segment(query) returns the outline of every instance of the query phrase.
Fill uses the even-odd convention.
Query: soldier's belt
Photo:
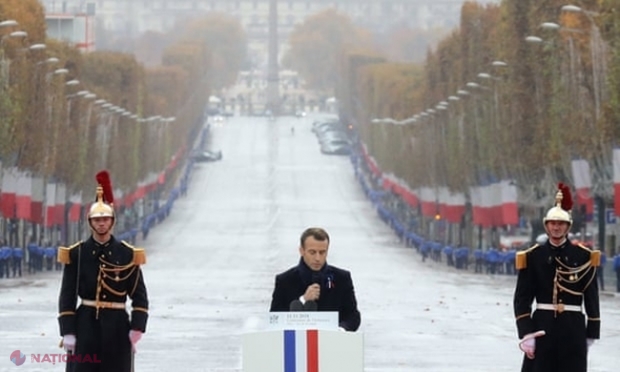
[[[556,304],[537,304],[535,309],[541,310],[545,310],[556,311],[559,313],[566,311],[578,312],[582,312],[582,307],[577,305]]]
[[[109,309],[119,309],[123,310],[126,308],[126,304],[121,302],[115,302],[101,301],[89,300],[82,299],[81,304],[86,306],[98,308]]]

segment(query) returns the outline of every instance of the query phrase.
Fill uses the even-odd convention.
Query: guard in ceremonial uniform
[[[145,263],[145,252],[141,249],[135,248],[123,241],[117,241],[112,234],[115,216],[111,183],[107,172],[103,171],[97,174],[97,199],[88,212],[88,221],[92,234],[88,240],[78,242],[69,247],[59,247],[58,261],[64,264],[62,283],[59,298],[59,313],[60,333],[63,338],[61,344],[68,353],[67,371],[78,372],[133,372],[133,355],[137,343],[145,331],[148,314],[148,302],[147,293],[140,265]],[[131,317],[126,310],[126,303],[128,296],[131,300]]]
[[[525,354],[521,372],[586,372],[588,349],[600,335],[599,297],[596,276],[597,268],[600,264],[600,251],[593,251],[585,246],[572,244],[567,237],[572,221],[571,211],[572,205],[570,190],[561,183],[556,196],[556,205],[548,211],[543,221],[548,237],[547,241],[517,253],[516,262],[518,276],[514,299],[514,310],[520,342],[519,346]],[[532,302],[536,301],[535,310],[532,314]]]

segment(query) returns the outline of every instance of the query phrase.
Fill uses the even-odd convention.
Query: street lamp
[[[65,85],[70,86],[74,86],[80,84],[80,81],[75,79],[68,81],[65,83]]]
[[[46,49],[46,45],[41,43],[37,43],[39,44],[34,44],[28,47],[29,50],[42,50]]]
[[[28,33],[24,31],[16,31],[12,32],[7,36],[15,38],[18,37],[27,37],[28,35]]]
[[[562,27],[558,24],[553,22],[545,22],[540,25],[541,28],[549,30],[557,30],[561,28]]]
[[[573,5],[565,5],[561,7],[562,12],[563,11],[570,12],[575,12],[575,13],[584,11],[580,7]]]
[[[14,31],[6,35],[3,35],[0,39],[0,47],[3,47],[5,42],[5,39],[10,38],[26,37],[27,35],[28,34],[24,31]]]
[[[0,28],[13,26],[17,26],[18,24],[18,22],[14,20],[7,20],[0,22]]]
[[[507,67],[508,65],[507,63],[502,61],[497,60],[492,62],[492,66],[497,67]]]
[[[60,69],[55,69],[57,70],[53,71],[53,74],[59,75],[64,74],[68,74],[68,69],[62,68]]]
[[[540,44],[544,42],[545,41],[541,38],[536,36],[527,36],[525,39],[526,42],[534,44]]]

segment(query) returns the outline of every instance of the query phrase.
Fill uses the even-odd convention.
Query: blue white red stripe
[[[318,330],[307,330],[303,331],[299,330],[286,330],[284,333],[284,372],[319,372],[318,365]]]

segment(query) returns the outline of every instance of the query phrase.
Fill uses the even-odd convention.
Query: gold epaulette
[[[539,247],[539,244],[535,244],[535,245],[531,247],[526,250],[517,252],[516,254],[515,263],[516,269],[519,270],[527,268],[527,254],[538,247]]]
[[[601,251],[599,250],[592,250],[590,254],[590,258],[591,266],[595,267],[599,267],[601,264]]]
[[[589,252],[590,254],[590,260],[591,266],[595,267],[599,267],[601,264],[601,251],[599,250],[594,250],[578,242],[577,246]]]
[[[82,241],[78,241],[78,242],[68,247],[62,247],[62,246],[58,248],[57,256],[57,260],[59,263],[66,264],[70,264],[71,262],[70,254],[71,250],[78,246],[82,243]]]
[[[592,250],[592,249],[580,243],[577,243],[576,245],[581,248],[589,252],[594,250]]]
[[[120,242],[126,246],[132,249],[133,251],[133,263],[136,265],[142,265],[146,263],[146,254],[144,249],[142,248],[137,248],[133,246],[127,242],[123,240]]]

